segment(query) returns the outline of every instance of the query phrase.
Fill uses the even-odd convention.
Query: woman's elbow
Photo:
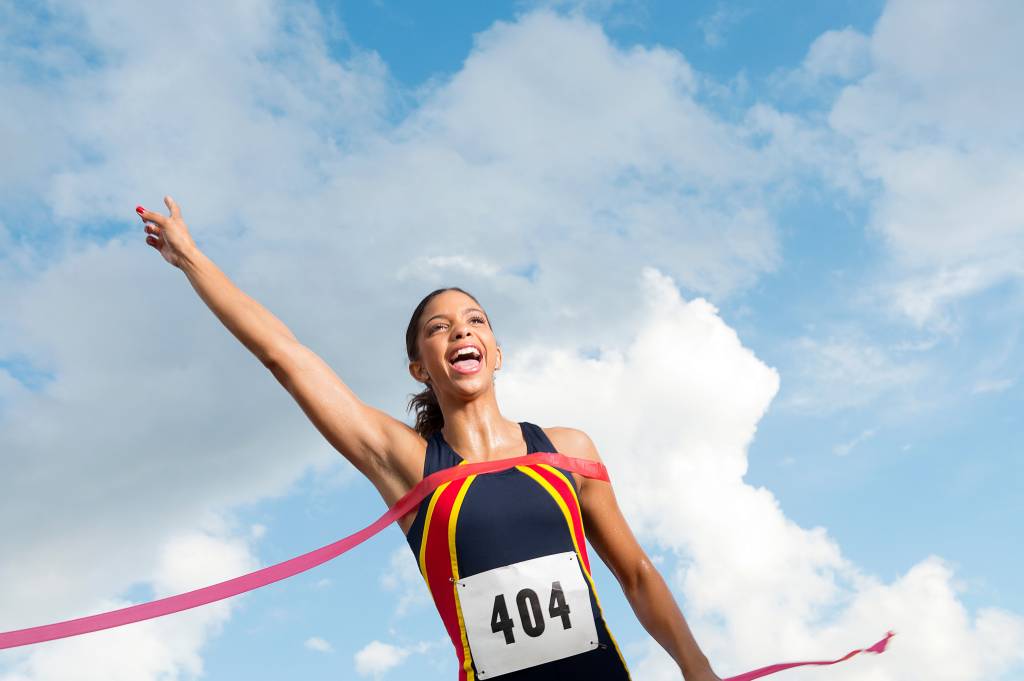
[[[636,590],[647,580],[658,575],[657,569],[645,554],[640,554],[617,568],[614,573],[624,592],[630,593]]]

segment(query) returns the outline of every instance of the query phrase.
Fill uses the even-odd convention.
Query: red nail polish
[[[141,205],[136,207],[136,211],[141,214],[142,213],[146,210],[144,209]]]

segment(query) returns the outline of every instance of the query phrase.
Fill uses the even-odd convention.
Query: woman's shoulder
[[[601,462],[601,459],[591,438],[582,430],[576,428],[556,426],[543,428],[544,432],[559,453],[577,458]],[[577,490],[582,496],[587,484],[587,479],[575,471],[572,475]]]
[[[586,432],[576,428],[560,426],[542,427],[542,429],[559,453],[583,459],[601,461],[600,456],[592,440]]]

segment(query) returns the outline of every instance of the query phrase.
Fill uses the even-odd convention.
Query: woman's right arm
[[[263,363],[289,392],[325,438],[361,472],[371,480],[390,504],[404,493],[417,469],[414,453],[426,446],[414,429],[385,413],[362,402],[322,359],[298,341],[288,327],[259,303],[239,289],[195,244],[173,199],[165,197],[171,216],[144,210],[137,211],[147,225],[147,242],[159,251],[168,262],[182,270],[202,300],[233,335]]]

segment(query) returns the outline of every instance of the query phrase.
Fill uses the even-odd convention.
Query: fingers
[[[136,209],[137,214],[142,218],[144,222],[152,222],[158,225],[163,226],[168,219],[168,217],[156,212],[150,211],[145,209],[141,206],[137,206]]]
[[[136,211],[144,223],[144,230],[147,234],[145,239],[146,243],[161,252],[163,243],[161,238],[162,228],[162,222],[167,219],[165,216],[146,210],[141,206],[137,206]]]
[[[164,197],[164,201],[167,206],[171,212],[171,217],[173,218],[180,219],[181,215],[180,210],[173,198],[168,195]]]
[[[181,214],[180,209],[172,197],[168,195],[164,197],[164,202],[170,211],[169,217],[156,212],[150,211],[140,206],[135,207],[137,214],[145,221],[149,221],[161,226],[164,226],[167,221],[173,219],[181,219]]]
[[[144,227],[147,236],[145,239],[145,243],[151,246],[159,251],[163,247],[162,230],[159,225],[155,224],[152,222],[146,222]]]

